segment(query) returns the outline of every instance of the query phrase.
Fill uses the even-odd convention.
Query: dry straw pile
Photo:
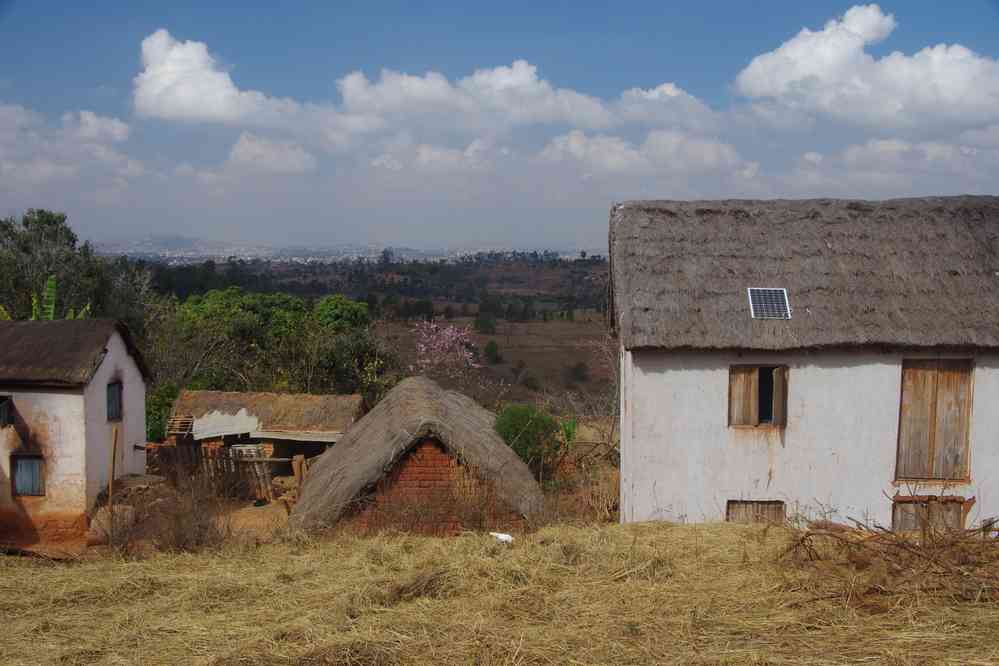
[[[680,526],[651,524],[627,526],[551,527],[518,537],[510,547],[478,533],[447,539],[393,535],[360,538],[343,535],[319,541],[290,537],[272,544],[196,554],[159,554],[143,560],[112,558],[66,565],[22,558],[0,558],[0,617],[4,617],[3,663],[284,664],[561,664],[565,663],[788,664],[876,663],[881,664],[984,664],[999,661],[999,610],[992,586],[996,546],[980,537],[964,536],[946,558],[928,545],[894,542],[888,536],[821,530],[805,534],[774,527],[732,525]]]

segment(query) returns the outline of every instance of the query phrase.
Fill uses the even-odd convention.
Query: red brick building
[[[338,524],[366,530],[401,529],[430,534],[453,534],[465,529],[516,529],[541,508],[542,494],[529,469],[494,431],[495,416],[464,395],[445,390],[429,379],[420,377],[403,380],[374,409],[356,423],[333,448],[322,455],[311,468],[298,503],[292,512],[292,523],[312,530]]]

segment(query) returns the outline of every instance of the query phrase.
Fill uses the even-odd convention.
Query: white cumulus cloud
[[[739,92],[751,98],[772,100],[788,107],[867,126],[911,128],[958,124],[967,126],[999,119],[999,61],[975,53],[963,46],[940,44],[927,47],[910,56],[897,51],[878,59],[866,51],[867,47],[887,38],[896,28],[895,18],[874,4],[852,7],[839,19],[830,20],[820,31],[804,29],[773,51],[757,56],[737,76],[736,85]]]
[[[181,42],[173,38],[167,30],[160,29],[144,39],[141,46],[143,70],[134,79],[134,102],[136,110],[141,115],[171,120],[268,123],[282,122],[285,117],[301,112],[300,105],[293,100],[274,98],[258,91],[240,90],[209,52],[206,43],[191,41]]]

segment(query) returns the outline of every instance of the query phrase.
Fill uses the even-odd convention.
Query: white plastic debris
[[[510,534],[494,532],[488,533],[495,538],[499,542],[508,544],[513,542],[513,538]]]

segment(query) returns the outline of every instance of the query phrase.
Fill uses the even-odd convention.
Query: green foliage
[[[474,328],[476,332],[483,334],[496,334],[496,320],[491,316],[481,312],[474,321]]]
[[[526,371],[521,374],[520,383],[526,388],[533,391],[538,391],[541,387],[540,380],[531,371]]]
[[[46,281],[43,296],[41,312],[41,318],[47,321],[51,321],[55,319],[55,313],[57,285],[55,275],[50,275]]]
[[[494,365],[502,362],[503,358],[499,351],[498,343],[494,340],[490,340],[484,347],[483,352],[487,362]]]
[[[534,406],[523,404],[512,404],[503,408],[497,417],[495,427],[497,432],[502,438],[532,470],[539,480],[550,478],[557,462],[560,449],[558,439],[559,426],[555,418]]]
[[[8,310],[0,303],[0,321],[10,321],[12,318]]]
[[[571,446],[576,438],[578,430],[578,425],[576,417],[574,416],[567,419],[559,420],[559,426],[562,437],[562,439],[566,446]]]
[[[362,393],[370,401],[377,400],[397,364],[393,354],[387,353],[367,325],[348,327],[349,323],[366,323],[366,304],[332,296],[311,309],[300,297],[278,293],[249,293],[233,287],[190,297],[182,302],[172,299],[151,300],[149,310],[147,357],[162,381],[183,387],[222,390],[247,390],[319,393]]]
[[[368,304],[351,300],[340,293],[325,297],[318,302],[314,309],[314,315],[317,321],[330,332],[337,334],[351,330],[364,327],[370,324]]]
[[[166,427],[172,405],[179,395],[179,388],[174,384],[168,383],[158,386],[147,393],[145,407],[146,411],[147,441],[154,442],[164,441],[166,435]]]
[[[580,383],[585,383],[590,379],[588,364],[584,361],[580,361],[570,366],[566,367],[564,372],[565,378],[567,384]]]
[[[0,302],[11,319],[47,319],[50,311],[53,319],[57,316],[53,283],[57,286],[59,307],[76,315],[89,304],[92,315],[124,320],[141,339],[145,301],[150,295],[148,270],[144,266],[124,258],[110,260],[96,255],[88,243],[80,243],[63,214],[44,210],[30,209],[19,219],[12,218],[0,219]]]

